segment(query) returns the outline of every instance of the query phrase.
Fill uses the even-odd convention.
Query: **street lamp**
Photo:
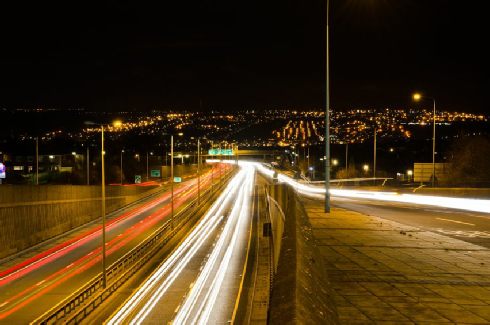
[[[120,182],[122,186],[123,183],[123,153],[125,152],[123,148],[120,153]]]
[[[101,130],[101,192],[102,198],[101,203],[102,225],[102,264],[103,284],[103,288],[106,288],[107,284],[106,263],[106,208],[105,177],[105,161],[104,138],[104,124],[99,124],[92,122],[85,122],[85,124],[90,125],[96,125],[100,126]],[[122,126],[122,121],[117,120],[113,122],[113,126],[117,128]]]
[[[414,101],[418,102],[422,100],[423,99],[432,100],[433,104],[433,130],[432,143],[433,141],[432,150],[432,187],[435,187],[435,180],[436,176],[435,169],[435,149],[436,141],[435,143],[436,131],[436,103],[435,99],[431,97],[423,96],[419,93],[415,93],[412,97]]]
[[[171,185],[171,230],[173,230],[174,226],[174,178],[174,150],[173,152],[174,147],[174,143],[173,134],[171,137],[171,154],[170,152],[171,158],[171,181],[170,179]]]
[[[36,137],[36,185],[39,185],[39,137]]]
[[[87,142],[86,155],[86,179],[87,185],[90,185],[90,156],[89,145]]]
[[[376,167],[377,149],[377,127],[375,124],[374,131],[373,150],[373,180],[374,186],[376,183]]]
[[[325,205],[324,209],[326,213],[330,213],[330,195],[329,191],[330,187],[330,134],[329,130],[330,126],[330,117],[329,113],[330,105],[330,91],[329,68],[329,18],[330,2],[331,1],[327,0],[326,5],[326,97],[325,120],[325,157],[326,155],[325,164]]]
[[[198,138],[197,141],[197,169],[198,187],[198,204],[202,203],[201,202],[200,183],[200,166],[201,162],[200,143],[200,138]]]
[[[153,152],[148,152],[147,150],[146,157],[146,169],[147,175],[146,180],[149,181],[149,155],[153,156]]]
[[[413,171],[411,170],[407,170],[408,181],[410,182],[413,174]]]
[[[365,164],[364,163],[363,168],[363,169],[366,174],[369,170],[369,165]]]

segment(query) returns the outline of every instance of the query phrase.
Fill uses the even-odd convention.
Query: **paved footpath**
[[[342,209],[333,209],[331,214],[327,216],[323,211],[323,201],[302,199],[309,218],[334,290],[334,297],[341,324],[490,324],[490,249],[395,222]]]

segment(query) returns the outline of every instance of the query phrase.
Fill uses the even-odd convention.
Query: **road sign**
[[[174,183],[180,183],[182,181],[181,177],[175,177],[174,175]]]
[[[232,149],[209,149],[208,154],[211,155],[221,155],[230,156],[234,155],[234,153]]]
[[[2,179],[6,178],[6,168],[4,164],[0,162],[0,179]]]
[[[140,184],[141,182],[141,175],[135,175],[135,184]]]
[[[151,170],[151,177],[159,178],[161,177],[161,173],[160,170]]]

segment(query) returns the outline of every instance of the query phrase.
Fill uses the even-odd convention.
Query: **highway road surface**
[[[28,256],[12,265],[0,265],[0,323],[22,324],[29,323],[74,292],[91,279],[101,272],[101,223],[83,229],[72,236],[62,238],[49,246],[42,246]],[[138,205],[131,207],[108,218],[106,231],[107,237],[106,241],[107,261],[108,266],[133,248],[170,218],[171,212],[169,190],[151,198]],[[175,186],[174,194],[174,206],[176,211],[187,202],[197,196],[197,179],[192,179]],[[201,177],[201,186],[203,190],[210,185],[212,173],[208,172]],[[214,182],[217,182],[217,172],[214,170]]]
[[[383,218],[456,238],[479,245],[490,248],[490,199],[457,198],[409,194],[400,194],[392,192],[370,191],[338,189],[332,186],[330,193],[333,206],[339,207]],[[287,183],[296,188],[298,192],[311,198],[323,200],[325,191],[323,187],[298,182],[287,175],[279,174],[279,181]],[[273,172],[259,164],[255,164],[262,173],[272,178]]]
[[[241,276],[246,258],[252,214],[252,198],[255,169],[250,166],[245,166],[235,176],[199,222],[182,242],[162,263],[133,293],[119,309],[112,315],[106,324],[136,324],[157,323],[192,324],[224,324],[229,322],[232,318],[241,283]]]
[[[447,208],[405,203],[380,201],[358,198],[349,198],[332,196],[332,202],[333,206],[342,208],[395,221],[404,224],[420,228],[421,229],[446,235],[489,248],[490,248],[490,214],[486,213],[457,210]]]

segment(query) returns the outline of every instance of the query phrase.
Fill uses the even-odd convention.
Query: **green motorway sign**
[[[134,180],[135,184],[140,184],[141,182],[141,175],[135,175],[135,182]]]
[[[151,174],[150,172],[151,177],[157,178],[161,177],[161,173],[160,170],[151,170]]]
[[[174,175],[174,183],[180,183],[182,181],[181,177],[175,177]]]
[[[209,149],[208,154],[209,155],[223,155],[230,156],[234,155],[233,149]]]

